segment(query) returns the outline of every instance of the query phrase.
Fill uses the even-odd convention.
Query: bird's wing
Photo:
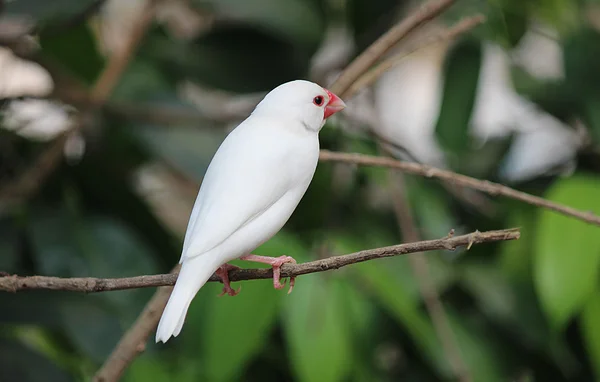
[[[186,233],[181,261],[187,258],[200,255],[212,249],[224,241],[241,227],[253,220],[281,198],[293,185],[293,181],[285,169],[287,154],[280,143],[265,134],[257,133],[255,129],[240,125],[225,140],[215,155],[207,171],[193,209]]]

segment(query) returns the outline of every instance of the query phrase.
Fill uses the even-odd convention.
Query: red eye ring
[[[324,101],[324,97],[322,96],[317,96],[313,99],[313,103],[317,106],[322,106]]]

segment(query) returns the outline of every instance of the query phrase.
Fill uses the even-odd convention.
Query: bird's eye
[[[317,96],[313,99],[313,103],[318,106],[321,106],[323,104],[324,100],[323,96]]]

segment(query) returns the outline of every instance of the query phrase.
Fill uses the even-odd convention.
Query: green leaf
[[[32,214],[30,225],[30,236],[35,250],[34,255],[40,274],[67,277],[126,277],[143,274],[150,274],[156,272],[157,268],[152,256],[150,248],[127,226],[111,218],[96,216],[81,216],[68,213],[63,209],[51,209],[38,206]],[[136,291],[117,292],[122,296]]]
[[[517,297],[510,285],[502,276],[502,274],[497,272],[493,265],[475,264],[465,264],[462,268],[460,283],[472,294],[481,305],[481,310],[496,318],[511,320],[512,325],[513,324],[523,318],[523,314],[518,318],[513,315],[517,303],[516,301]],[[543,328],[539,327],[537,329],[541,330]]]
[[[341,286],[343,289],[343,304],[348,312],[347,319],[352,329],[354,335],[353,339],[358,339],[366,337],[371,333],[371,324],[375,314],[375,309],[374,305],[365,293],[351,284],[341,282]]]
[[[451,309],[446,308],[448,319],[462,357],[468,371],[473,381],[499,382],[508,380],[509,376],[504,370],[504,366],[502,363],[504,358],[501,350],[496,347],[495,342],[491,337],[489,332],[474,320],[465,319],[464,315],[459,315]]]
[[[86,242],[82,250],[90,253],[89,268],[95,274],[104,277],[129,277],[137,275],[144,275],[157,273],[158,267],[146,242],[142,241],[129,227],[113,219],[94,217],[87,219],[84,226],[86,238],[82,239]],[[128,326],[135,320],[153,291],[146,289],[136,289],[107,294],[104,298],[110,301],[120,314],[123,325]]]
[[[181,103],[181,102],[174,93],[174,84],[170,83],[165,77],[165,73],[161,71],[159,66],[148,60],[138,59],[130,62],[111,95],[112,100],[133,100],[137,101],[144,100],[155,100],[159,95],[164,103],[157,106],[174,106],[165,104]],[[190,105],[188,108],[194,110]]]
[[[371,361],[372,351],[378,344],[377,338],[373,334],[377,319],[377,314],[376,305],[362,289],[360,284],[355,285],[350,282],[351,278],[347,277],[339,280],[341,291],[341,303],[344,308],[344,314],[352,334],[350,337],[353,363],[351,373],[355,376],[355,380],[361,380],[372,379],[377,372],[376,367]]]
[[[95,296],[74,296],[67,298],[63,298],[60,304],[60,313],[63,324],[63,328],[75,347],[84,354],[88,355],[94,362],[100,363],[104,361],[110,354],[115,345],[119,340],[123,333],[118,317],[112,309],[106,305],[106,301]]]
[[[37,352],[20,343],[0,338],[0,381],[7,381],[32,382],[42,381],[53,382],[65,382],[73,380],[62,370],[61,370],[49,360]]]
[[[408,292],[405,284],[407,284],[406,278],[398,276],[398,269],[382,264],[389,261],[387,260],[372,261],[359,264],[355,266],[359,271],[362,278],[375,299],[390,313],[412,338],[418,348],[423,355],[437,370],[441,375],[450,376],[451,371],[446,361],[440,344],[437,338],[433,327],[429,319],[418,307],[419,302],[415,293]],[[416,291],[416,286],[413,281],[412,289]]]
[[[81,357],[80,355],[75,353],[68,346],[64,346],[62,339],[57,340],[53,332],[44,328],[27,325],[14,327],[11,333],[11,338],[19,341],[22,345],[46,358],[53,363],[56,367],[69,372],[73,375],[81,375],[85,373],[85,369],[95,371],[96,365]]]
[[[301,284],[288,299],[284,320],[284,327],[286,335],[286,340],[295,374],[300,382],[326,382],[346,380],[350,369],[353,365],[350,339],[351,335],[342,303],[344,290],[342,286],[338,280],[317,274],[302,276]]]
[[[19,230],[17,228],[17,224],[16,219],[5,218],[5,219],[0,220],[0,272],[5,272],[9,273],[16,272],[19,257],[18,254],[18,241],[20,234]]]
[[[123,379],[124,382],[170,381],[185,382],[194,382],[199,381],[199,375],[200,365],[196,362],[187,362],[184,364],[179,364],[174,369],[168,361],[168,358],[161,356],[151,355],[144,353],[138,358],[128,367]]]
[[[65,168],[68,172],[62,177],[74,181],[77,191],[82,203],[90,213],[96,213],[112,217],[125,224],[138,237],[147,243],[145,248],[151,248],[155,259],[161,258],[164,271],[168,271],[179,258],[181,247],[181,239],[173,236],[158,218],[148,203],[139,194],[134,188],[132,180],[132,171],[144,162],[141,157],[139,143],[134,141],[128,133],[132,130],[130,126],[105,126],[102,150],[89,150],[80,164]]]
[[[324,226],[328,220],[334,201],[335,196],[332,190],[332,172],[333,166],[329,163],[319,163],[310,185],[291,217],[286,226],[291,227],[299,232],[306,230],[314,230]]]
[[[582,334],[587,349],[589,360],[593,367],[596,375],[596,378],[600,380],[600,292],[596,291],[586,303],[583,309],[580,319]]]
[[[539,107],[560,120],[567,121],[571,118],[574,110],[581,110],[578,103],[581,96],[580,92],[581,88],[578,89],[567,80],[562,79],[558,80],[541,80],[537,79],[520,67],[517,67],[512,70],[512,82],[517,93],[530,100]]]
[[[60,277],[80,277],[91,276],[88,268],[85,264],[82,253],[78,251],[77,245],[73,238],[68,218],[64,210],[46,208],[40,207],[34,209],[30,219],[29,227],[30,235],[34,252],[33,254],[37,269],[40,274],[49,275]]]
[[[600,75],[596,69],[600,63],[600,48],[597,43],[600,37],[600,33],[596,30],[589,27],[583,27],[577,33],[573,34],[564,42],[564,63],[565,77],[568,84],[575,92],[581,102],[585,102],[588,97],[592,96],[599,97],[600,91],[596,85],[600,79]]]
[[[349,22],[352,26],[352,31],[358,44],[358,49],[361,51],[371,44],[378,35],[384,32],[395,20],[395,12],[390,12],[399,4],[394,0],[353,0],[347,2],[347,17]]]
[[[179,379],[175,379],[172,372],[164,360],[157,357],[150,356],[148,353],[144,353],[138,358],[128,367],[123,379],[124,382],[144,382],[152,380],[155,381],[167,381],[172,380],[183,381]]]
[[[423,355],[436,369],[440,375],[451,377],[452,370],[445,356],[429,317],[420,309],[421,297],[409,266],[407,257],[400,257],[363,263],[353,266],[375,299],[390,313],[412,338],[417,347]],[[467,329],[455,320],[453,328],[462,350],[467,353],[465,357],[473,374],[479,376],[473,380],[494,380],[500,368],[494,359],[490,342],[478,339],[470,334],[471,328]],[[430,261],[432,276],[438,290],[449,282],[451,275],[449,271],[435,261]],[[352,239],[348,238],[342,240],[337,240],[345,249],[350,251],[358,249]],[[476,351],[477,345],[483,348]],[[371,242],[370,246],[378,246]]]
[[[600,141],[600,115],[598,108],[600,101],[600,90],[597,85],[600,80],[600,76],[597,69],[600,64],[600,51],[597,42],[600,37],[600,33],[595,29],[588,27],[583,27],[578,32],[571,35],[564,43],[565,85],[558,94],[556,104],[566,104],[563,94],[567,93],[570,103],[576,103],[576,105],[569,105],[571,114],[566,117],[572,117],[573,113],[580,113],[585,120],[585,125],[590,126],[592,135],[596,141]]]
[[[199,6],[210,7],[214,13],[231,20],[238,21],[263,29],[276,36],[281,36],[291,41],[311,45],[317,45],[321,40],[325,26],[324,15],[317,6],[317,1],[295,0],[257,0],[250,2],[243,0],[195,0]]]
[[[540,19],[556,28],[561,32],[566,33],[579,29],[581,26],[581,12],[580,3],[569,0],[545,0],[532,3],[536,5],[533,11],[540,17]]]
[[[431,183],[423,179],[411,178],[406,178],[407,189],[411,203],[410,204],[414,209],[416,218],[418,219],[419,227],[423,233],[425,239],[430,239],[439,238],[447,235],[450,230],[457,226],[456,219],[453,215],[449,205],[446,199],[447,191],[431,187]]]
[[[500,325],[517,342],[526,347],[536,348],[545,357],[556,365],[556,367],[566,375],[579,367],[577,360],[566,345],[562,338],[557,338],[551,335],[550,330],[540,307],[531,282],[530,273],[524,279],[519,268],[518,274],[510,274],[504,275],[498,272],[497,264],[466,264],[461,267],[462,271],[460,279],[462,287],[470,293],[476,301],[480,312],[496,325]],[[515,249],[518,255],[524,254]],[[525,239],[526,235],[518,241]],[[527,232],[525,227],[522,232]],[[528,263],[527,259],[522,261]]]
[[[200,347],[203,356],[202,372],[206,380],[215,381],[238,381],[244,370],[255,357],[261,353],[268,340],[279,313],[280,299],[290,298],[285,290],[275,290],[271,280],[241,281],[242,288],[238,296],[232,297],[227,296],[217,297],[222,289],[222,283],[207,283],[200,291],[190,308],[182,336],[183,345],[190,358],[196,359]],[[301,261],[306,252],[304,247],[291,235],[281,230],[277,235],[253,252],[265,256],[274,256],[289,255]],[[233,264],[248,267],[255,267],[259,264],[237,260]],[[304,284],[304,280],[300,278],[297,283]],[[232,287],[237,288],[234,282]]]
[[[306,49],[300,49],[292,44],[276,36],[266,34],[259,30],[239,25],[216,27],[209,33],[196,40],[193,45],[181,43],[158,35],[152,36],[151,47],[146,54],[162,63],[165,72],[169,73],[174,80],[194,80],[208,86],[234,92],[256,92],[269,90],[287,81],[304,77],[308,70],[312,53]]]
[[[532,273],[532,262],[534,242],[534,235],[524,234],[518,240],[506,241],[501,244],[499,256],[499,263],[502,273],[507,277],[514,281],[530,281]],[[502,208],[508,212],[508,219],[504,225],[507,227],[519,227],[524,232],[534,232],[537,222],[537,218],[538,208],[530,205],[524,205],[520,202],[505,201]]]
[[[486,13],[487,19],[485,29],[488,32],[485,36],[505,47],[511,48],[515,46],[526,32],[528,17],[528,9],[523,3],[518,0],[502,0],[493,2],[483,2],[488,5],[488,9]],[[465,14],[464,9],[461,18]]]
[[[60,33],[41,33],[39,39],[43,55],[51,58],[58,62],[69,70],[73,74],[83,80],[88,84],[92,84],[96,79],[104,65],[104,60],[98,50],[96,39],[92,32],[91,28],[86,24],[82,24]]]
[[[20,293],[0,293],[0,306],[9,306],[12,308],[4,310],[0,317],[0,324],[25,325],[36,325],[47,328],[56,329],[61,328],[62,321],[59,314],[62,297],[54,291],[32,291],[27,293],[26,298]]]
[[[156,268],[148,247],[133,234],[129,228],[112,219],[96,217],[83,217],[64,209],[54,210],[38,206],[32,214],[30,230],[36,264],[41,274],[68,277],[122,277],[156,273]],[[152,291],[139,289],[92,296],[70,296],[59,300],[59,308],[63,328],[75,346],[97,362],[101,362],[110,352],[122,333],[121,323],[128,325],[135,319]]]
[[[539,214],[538,227],[535,244],[534,273],[535,284],[542,306],[554,329],[562,329],[569,319],[580,310],[593,292],[600,272],[600,229],[593,225],[543,209]],[[549,200],[575,208],[600,214],[600,199],[597,194],[600,189],[600,180],[589,176],[580,175],[557,181],[545,195]]]
[[[469,147],[469,137],[467,133],[475,99],[481,61],[481,46],[471,41],[462,42],[447,55],[447,67],[445,71],[445,86],[441,109],[436,128],[436,135],[443,148],[457,155]]]
[[[584,102],[584,109],[587,122],[591,128],[591,133],[593,137],[595,142],[600,142],[600,95],[588,97]]]
[[[203,309],[205,316],[202,337],[194,339],[194,345],[190,344],[189,349],[198,348],[198,339],[202,350],[204,366],[203,371],[206,380],[215,381],[234,381],[239,380],[245,367],[264,348],[277,317],[280,296],[287,292],[274,289],[272,283],[267,280],[243,282],[240,294],[234,298],[228,296],[216,297],[221,292],[222,284],[214,283],[203,288],[203,293],[211,298],[207,300]]]

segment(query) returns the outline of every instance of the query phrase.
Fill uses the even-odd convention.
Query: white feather
[[[311,103],[316,95],[328,97],[326,92],[318,85],[305,81],[292,81],[271,91],[257,107],[251,116],[230,133],[219,148],[208,168],[189,220],[180,262],[182,266],[175,286],[157,329],[156,340],[165,342],[172,336],[177,336],[181,330],[190,304],[196,293],[220,265],[249,253],[266,241],[282,228],[293,212],[309,185],[317,166],[319,151],[318,133],[324,123],[324,110]]]
[[[241,227],[251,222],[267,210],[287,193],[298,187],[307,186],[312,177],[318,154],[318,139],[315,133],[293,134],[281,127],[278,121],[252,116],[231,133],[216,154],[204,180],[208,186],[201,190],[197,199],[198,210],[188,229],[188,239],[184,246],[182,259],[203,254],[219,245]],[[290,171],[281,171],[283,167]]]

